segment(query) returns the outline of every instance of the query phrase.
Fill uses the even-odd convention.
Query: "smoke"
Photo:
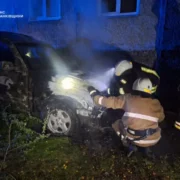
[[[99,75],[97,73],[96,76],[93,76],[88,79],[90,80],[87,80],[89,83],[100,91],[102,91],[106,90],[109,86],[109,84],[114,74],[114,68],[112,68],[108,70],[104,73]]]
[[[76,23],[76,39],[69,43],[69,48],[73,56],[77,58],[83,66],[82,70],[86,72],[89,71],[95,71],[100,74],[100,72],[105,72],[109,68],[113,67],[117,62],[123,59],[132,59],[127,52],[121,50],[117,47],[112,44],[112,32],[110,32],[108,27],[109,19],[105,16],[100,15],[100,6],[103,1],[91,0],[74,0],[75,15]],[[103,11],[105,8],[103,6]]]
[[[77,60],[77,63],[83,72],[94,74],[95,75],[89,75],[88,80],[92,85],[101,91],[105,90],[109,85],[109,83],[113,75],[113,67],[116,63],[118,61],[122,60],[122,52],[114,58],[113,53],[107,55],[104,50],[115,49],[119,49],[111,45],[103,42],[111,42],[111,34],[107,30],[106,25],[107,27],[107,17],[99,16],[98,11],[98,5],[97,0],[74,0],[74,6],[75,12],[74,14],[75,18],[73,18],[67,23],[72,23],[72,19],[75,20],[76,28],[76,39],[69,43],[67,55],[68,56],[67,60],[62,57],[62,60],[67,61],[73,61]],[[60,66],[58,64],[54,63],[57,72],[59,73],[62,71],[66,73],[72,73],[71,70],[63,66],[63,62]]]
[[[77,20],[77,36],[78,38],[82,37],[91,39],[92,40],[97,40],[106,42],[110,40],[111,36],[105,28],[106,24],[106,20],[107,21],[105,17],[99,15],[99,5],[97,0],[85,0],[87,1],[81,0],[75,0],[74,2],[75,4]]]
[[[66,75],[70,73],[70,69],[67,65],[64,58],[63,57],[58,55],[56,52],[56,51],[53,50],[51,51],[46,55],[48,55],[49,59],[50,64],[51,62],[51,67],[52,67],[54,71],[54,75],[55,74],[59,75],[58,74]],[[47,53],[47,51],[45,52]]]
[[[99,16],[98,11],[98,1],[96,0],[74,0],[75,11],[76,21],[76,40],[72,42],[70,42],[70,48],[73,54],[79,59],[83,62],[85,71],[91,69],[91,70],[96,66],[100,67],[103,64],[99,62],[104,59],[101,57],[97,57],[97,53],[96,51],[98,46],[98,49],[103,49],[107,48],[107,44],[102,43],[105,42],[110,42],[111,37],[110,33],[106,30],[105,25],[106,27],[106,18],[102,16]]]

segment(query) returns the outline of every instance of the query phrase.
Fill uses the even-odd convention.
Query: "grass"
[[[180,169],[179,160],[174,161],[170,165],[165,159],[161,159],[153,162],[146,159],[138,158],[136,157],[128,158],[121,153],[116,153],[112,150],[109,151],[109,153],[101,154],[96,154],[92,153],[85,147],[81,147],[71,144],[67,138],[50,138],[41,141],[33,145],[31,149],[26,152],[24,158],[17,156],[7,162],[8,167],[4,170],[11,174],[15,179],[24,180],[74,180],[94,180],[98,179],[109,180],[157,180],[175,180],[180,179]]]

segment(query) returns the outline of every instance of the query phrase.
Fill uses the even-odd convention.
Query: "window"
[[[52,20],[57,20],[61,18],[61,0],[29,0],[29,20],[31,21],[35,21]]]
[[[99,0],[99,11],[101,15],[112,16],[120,16],[135,15],[139,14],[140,0]]]

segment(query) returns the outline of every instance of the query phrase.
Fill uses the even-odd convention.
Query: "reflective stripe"
[[[179,131],[180,129],[180,122],[175,121],[175,125],[174,123],[175,129],[176,127]]]
[[[120,136],[120,132],[118,131],[115,133],[119,136]]]
[[[141,70],[148,73],[153,74],[157,77],[160,78],[156,71],[154,71],[154,70],[143,67],[141,67]]]
[[[135,131],[131,130],[128,131],[133,135],[135,134]]]
[[[175,123],[175,128],[178,128],[176,129],[180,130],[180,126],[176,124]]]
[[[180,122],[177,121],[174,123],[180,126]]]
[[[147,94],[151,94],[151,90],[146,88],[144,88],[144,92],[149,93]]]
[[[123,95],[126,93],[124,91],[123,88],[120,88],[119,91],[120,94]]]
[[[101,96],[98,100],[98,104],[102,105],[103,96],[102,98]]]
[[[123,116],[137,118],[145,120],[148,120],[154,122],[158,122],[158,118],[157,118],[150,116],[139,114],[137,113],[125,112]]]
[[[157,86],[155,86],[151,88],[153,89],[151,90],[156,90],[157,88]]]
[[[156,92],[157,88],[157,86],[153,87],[152,86],[151,93],[152,93]]]
[[[90,92],[90,96],[91,95],[95,92],[97,91],[95,90],[93,90]]]
[[[121,136],[121,140],[124,140],[126,137],[122,135]]]
[[[139,144],[150,144],[157,143],[161,138],[160,136],[158,139],[152,140],[142,140],[132,141]],[[128,139],[133,140],[133,138],[129,137],[127,137]]]
[[[127,81],[123,79],[119,80],[124,84],[128,83],[127,82]]]
[[[110,94],[110,88],[108,88],[107,93]]]

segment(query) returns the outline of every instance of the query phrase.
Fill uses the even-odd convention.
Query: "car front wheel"
[[[71,118],[69,113],[67,111],[60,109],[57,109],[59,108],[53,110],[48,114],[47,121],[47,128],[54,134],[61,134],[68,135],[68,134],[70,131],[72,127],[72,118]]]
[[[43,109],[44,119],[46,121],[47,129],[51,134],[60,136],[62,135],[73,136],[77,134],[78,134],[80,123],[79,119],[76,114],[72,107],[62,102],[58,102],[58,99],[57,101],[53,101],[49,102],[48,103],[45,109],[44,111]]]

